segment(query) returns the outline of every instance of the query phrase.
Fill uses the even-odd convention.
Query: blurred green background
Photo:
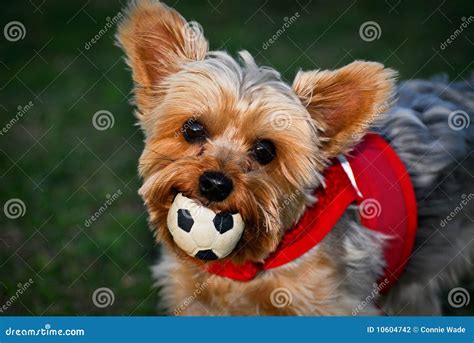
[[[2,314],[67,315],[105,314],[114,315],[151,315],[164,312],[158,308],[158,294],[148,271],[159,251],[147,226],[145,210],[137,193],[140,183],[136,170],[143,138],[135,123],[130,104],[131,76],[122,58],[122,52],[114,45],[115,23],[88,50],[85,45],[112,21],[126,3],[113,1],[8,0],[3,2],[0,16],[0,71],[0,126],[9,128],[0,135],[0,204],[2,208],[9,199],[20,199],[24,206],[24,215],[13,220],[0,211],[0,307],[31,278],[34,282]],[[335,68],[359,59],[379,61],[399,71],[401,79],[426,78],[439,73],[447,73],[453,81],[466,77],[474,68],[474,22],[464,29],[444,50],[441,46],[474,12],[474,1],[309,1],[186,1],[166,1],[189,19],[200,21],[213,49],[226,49],[233,53],[242,49],[249,49],[259,63],[275,67],[290,82],[298,69]],[[95,306],[92,300],[94,290],[105,286],[113,291],[114,303],[104,308]],[[99,111],[110,111],[115,124],[106,130],[97,130],[93,124],[93,115]],[[371,41],[361,39],[359,28],[368,21],[375,21],[380,28],[379,37]],[[103,206],[107,199],[118,191],[122,193],[97,220],[87,227],[86,220]],[[19,22],[25,27],[18,40],[6,39],[6,26],[13,21]],[[299,18],[266,49],[262,47],[297,11]],[[11,118],[16,118],[19,106],[23,108],[31,102],[30,109],[10,126]],[[468,308],[456,310],[446,307],[449,314],[469,314]]]

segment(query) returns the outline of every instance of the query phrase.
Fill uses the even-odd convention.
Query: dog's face
[[[335,71],[298,72],[292,87],[283,82],[277,72],[269,68],[258,68],[248,52],[242,52],[238,62],[224,52],[209,52],[207,43],[197,23],[187,23],[177,12],[157,2],[141,1],[129,9],[127,17],[119,28],[118,38],[127,55],[136,85],[135,96],[138,117],[146,136],[145,146],[138,168],[145,182],[140,191],[148,208],[151,224],[158,238],[180,254],[167,228],[167,212],[178,191],[213,210],[240,213],[245,223],[245,231],[230,258],[237,263],[247,260],[260,261],[275,250],[283,234],[302,214],[314,188],[320,184],[322,171],[330,159],[348,150],[360,138],[382,108],[390,99],[394,73],[377,63],[357,62]]]

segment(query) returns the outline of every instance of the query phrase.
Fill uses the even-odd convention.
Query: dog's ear
[[[387,110],[392,100],[393,88],[396,72],[390,69],[384,69],[384,66],[378,63],[356,61],[342,68],[332,71],[320,71],[298,72],[292,87],[322,132],[323,138],[323,151],[327,157],[331,158],[346,152],[358,141],[380,114]]]
[[[158,1],[148,0],[138,0],[131,3],[124,18],[119,26],[117,36],[118,43],[124,50],[127,56],[127,62],[131,67],[135,84],[135,101],[139,111],[139,116],[144,116],[158,104],[164,90],[163,81],[169,76],[177,72],[183,64],[192,61],[204,59],[208,49],[208,43],[204,37],[200,25],[195,22],[188,22],[177,12]]]

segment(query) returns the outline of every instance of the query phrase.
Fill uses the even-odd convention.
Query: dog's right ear
[[[127,10],[125,17],[119,25],[117,36],[118,43],[124,50],[127,56],[127,62],[131,67],[135,84],[135,102],[138,108],[138,118],[143,120],[151,110],[157,106],[167,87],[163,83],[167,77],[179,71],[181,65],[190,61],[204,59],[208,49],[208,44],[202,33],[201,27],[195,22],[188,22],[177,12],[158,1],[148,0],[139,0],[132,2]]]

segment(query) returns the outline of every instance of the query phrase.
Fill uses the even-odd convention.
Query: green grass
[[[26,29],[25,39],[10,43],[0,35],[0,111],[2,128],[14,117],[18,107],[32,101],[34,105],[8,132],[0,137],[0,174],[1,206],[10,198],[20,198],[26,205],[26,214],[17,220],[0,215],[0,306],[17,291],[18,284],[33,279],[34,283],[4,314],[84,315],[88,314],[147,315],[157,314],[158,293],[153,289],[149,269],[158,254],[147,224],[143,204],[137,193],[140,183],[136,170],[143,138],[134,121],[128,100],[132,84],[130,74],[122,60],[122,53],[113,43],[114,27],[87,51],[84,46],[123,6],[115,1],[56,1],[43,2],[12,1],[2,4],[1,27],[14,20],[22,22]],[[312,1],[305,10],[296,3],[277,1],[249,1],[203,2],[179,1],[174,5],[186,18],[200,21],[213,48],[224,48],[233,53],[245,48],[255,55],[259,63],[276,67],[289,82],[298,69],[337,68],[356,59],[377,60],[399,71],[402,79],[427,77],[445,71],[453,79],[464,77],[473,69],[474,27],[470,27],[445,50],[438,48],[459,26],[462,17],[473,13],[473,1],[449,1],[436,10],[438,4],[427,2],[404,2],[391,9],[388,3],[397,4],[393,2]],[[98,287],[108,287],[114,292],[115,300],[112,306],[100,309],[92,303],[92,294]],[[378,21],[382,31],[380,39],[369,43],[359,37],[359,26],[366,21]],[[111,111],[115,120],[114,127],[104,131],[95,130],[91,118],[99,110]],[[85,227],[84,222],[118,189],[123,193],[90,227]],[[296,11],[301,17],[265,51],[262,46]],[[303,6],[309,1],[301,0]]]

